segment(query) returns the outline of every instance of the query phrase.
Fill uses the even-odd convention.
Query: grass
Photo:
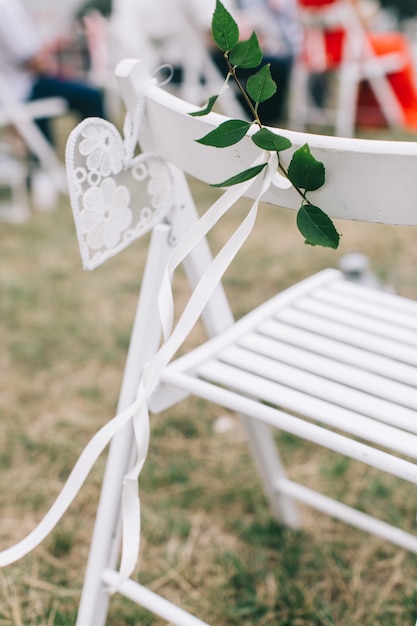
[[[143,543],[138,577],[150,587],[217,626],[375,626],[401,626],[414,623],[417,613],[416,556],[306,509],[303,513],[303,528],[297,532],[281,527],[271,518],[238,423],[231,415],[231,429],[220,433],[214,427],[223,410],[189,399],[166,414],[153,417],[150,455],[141,479],[143,510]],[[57,212],[36,215],[24,225],[0,224],[0,249],[0,545],[5,548],[28,533],[46,512],[85,444],[99,427],[114,414],[147,243],[141,240],[93,273],[82,272],[68,201],[64,197]],[[356,224],[337,224],[343,235],[340,251],[335,252],[305,247],[294,226],[294,215],[262,205],[256,228],[225,279],[238,316],[260,301],[297,280],[327,266],[336,266],[340,257],[353,249],[367,254],[377,275],[404,295],[417,297],[415,280],[417,265],[416,233],[412,229]],[[104,463],[101,458],[80,494],[52,535],[32,554],[0,572],[0,626],[69,626],[74,624]],[[387,517],[409,528],[414,526],[416,493],[408,486],[325,451],[321,451],[281,433],[284,456],[292,475],[336,494],[364,509],[387,509]],[[161,620],[117,597],[112,601],[108,623],[117,626],[160,626]],[[247,205],[243,204],[232,211],[212,238],[215,248],[240,221]],[[202,209],[210,204],[213,192],[193,184]],[[184,299],[184,284],[178,286],[180,299]]]

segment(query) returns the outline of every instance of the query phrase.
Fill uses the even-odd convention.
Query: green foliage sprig
[[[252,33],[248,40],[241,41],[238,25],[220,0],[216,0],[216,6],[212,21],[212,32],[213,40],[223,53],[228,71],[225,81],[226,86],[232,78],[244,98],[253,117],[252,121],[236,120],[228,120],[198,140],[201,144],[218,148],[228,147],[240,142],[254,123],[259,129],[251,136],[252,140],[260,149],[276,153],[278,158],[278,169],[291,183],[301,197],[301,205],[297,215],[297,227],[305,239],[305,244],[318,245],[337,249],[340,237],[331,219],[321,209],[310,202],[306,193],[319,189],[325,182],[325,166],[312,155],[308,143],[295,151],[287,168],[281,157],[281,153],[292,146],[291,140],[263,126],[258,113],[259,104],[268,100],[276,93],[277,86],[271,75],[269,63],[264,65],[247,79],[245,88],[236,74],[237,68],[256,69],[261,63],[263,56],[256,33]],[[268,164],[264,163],[250,168],[213,186],[226,187],[246,181],[259,175]],[[204,108],[192,113],[193,116],[202,116],[211,112],[219,96],[213,95]]]

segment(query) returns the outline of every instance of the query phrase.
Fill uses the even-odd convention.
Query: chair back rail
[[[316,158],[324,164],[326,171],[326,184],[319,190],[309,194],[310,201],[315,203],[333,218],[369,222],[417,226],[417,148],[414,142],[370,140],[325,136],[282,130],[282,134],[289,138],[293,144],[292,148],[282,153],[282,162],[287,166],[293,152],[307,142]],[[146,111],[139,135],[139,143],[144,151],[155,152],[185,172],[204,182],[212,184],[221,182],[251,166],[261,152],[248,136],[234,146],[219,149],[202,145],[196,141],[227,118],[215,112],[203,117],[193,117],[188,114],[197,109],[156,86],[146,89]],[[122,94],[129,110],[133,113],[139,92],[151,78],[144,67],[138,60],[125,60],[118,65],[116,72]],[[272,186],[263,197],[264,202],[285,208],[298,209],[300,205],[300,198],[294,189],[281,189]],[[251,196],[256,196],[258,188],[256,184],[250,190]],[[178,145],[186,145],[187,149],[178,150]],[[252,126],[252,133],[258,129]]]

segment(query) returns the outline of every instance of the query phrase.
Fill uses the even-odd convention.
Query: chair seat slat
[[[400,381],[410,385],[416,385],[417,381],[416,371],[414,367],[388,358],[380,354],[376,355],[360,347],[348,345],[331,337],[327,337],[293,326],[269,319],[257,327],[257,332],[282,342],[297,346],[305,350],[324,355],[332,358],[339,362],[347,363],[392,379]]]
[[[343,320],[338,320],[327,318],[321,318],[319,314],[315,315],[311,315],[308,311],[304,311],[292,309],[285,309],[277,313],[277,319],[281,320],[289,324],[306,329],[324,336],[334,338],[340,341],[342,344],[358,346],[368,350],[375,354],[381,354],[400,361],[417,367],[417,351],[412,347],[406,344],[397,342],[391,338],[373,334],[371,329],[364,329],[354,328],[343,324]]]
[[[417,424],[416,413],[410,409],[396,404],[384,399],[368,394],[363,391],[347,387],[338,382],[326,379],[316,374],[300,370],[296,367],[286,364],[275,362],[271,359],[255,354],[233,346],[221,352],[218,360],[235,367],[237,377],[245,371],[251,372],[259,376],[263,376],[267,379],[304,392],[310,396],[320,398],[338,406],[346,408],[410,431],[417,433]],[[274,402],[273,397],[267,401]]]
[[[331,284],[329,288],[322,288],[313,294],[314,300],[329,304],[340,309],[361,315],[372,320],[387,322],[391,325],[396,325],[412,332],[417,332],[417,311],[402,311],[397,308],[390,308],[384,300],[373,302],[362,297],[361,290],[352,294],[345,294],[332,288]]]
[[[348,280],[343,279],[336,280],[329,284],[328,288],[342,294],[348,295],[354,298],[383,306],[385,309],[394,310],[404,313],[408,313],[412,316],[417,316],[417,302],[413,300],[385,290],[370,288],[364,285]]]
[[[321,317],[326,320],[335,320],[340,322],[351,328],[365,331],[379,337],[388,338],[409,346],[412,345],[417,347],[417,335],[402,327],[397,327],[394,322],[382,321],[362,315],[328,303],[318,301],[316,299],[307,297],[297,302],[296,308]]]
[[[212,360],[204,363],[199,369],[198,374],[203,379],[217,385],[224,385],[233,392],[251,396],[253,402],[254,396],[260,402],[277,404],[280,409],[302,414],[325,425],[384,447],[395,452],[401,453],[413,458],[417,458],[417,435],[381,422],[376,423],[374,419],[355,411],[339,406],[324,399],[312,396],[302,388],[298,389],[292,388],[280,382],[265,379],[261,374],[239,370],[231,365],[221,362]]]
[[[416,376],[413,387],[362,369],[361,365],[353,366],[316,353],[313,353],[303,349],[263,337],[257,333],[250,333],[241,338],[239,345],[256,354],[262,355],[274,360],[275,363],[287,364],[298,368],[302,371],[311,372],[324,378],[338,382],[342,382],[349,387],[361,390],[411,408],[417,411],[417,399]]]

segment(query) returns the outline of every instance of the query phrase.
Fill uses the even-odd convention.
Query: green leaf
[[[233,145],[241,140],[246,134],[251,124],[251,122],[240,120],[227,120],[203,137],[197,140],[198,143],[205,145],[221,148]]]
[[[266,167],[267,163],[263,163],[263,164],[255,166],[243,171],[240,173],[220,183],[213,184],[210,186],[217,187],[226,187],[234,185],[251,179],[255,177]]]
[[[264,102],[270,98],[276,93],[277,87],[275,82],[272,78],[270,71],[270,64],[266,64],[255,74],[248,78],[246,86],[247,92],[253,101],[256,103]]]
[[[215,103],[217,100],[219,96],[215,95],[210,97],[207,104],[204,108],[197,111],[191,112],[190,115],[195,117],[204,116],[211,112]]]
[[[230,52],[229,59],[231,64],[236,67],[245,68],[254,68],[258,66],[262,60],[263,56],[256,33],[252,33],[251,37],[246,41],[238,42]]]
[[[309,146],[306,144],[295,152],[288,169],[288,176],[293,185],[306,191],[312,191],[321,187],[325,181],[325,169],[323,163],[319,162],[311,153]]]
[[[292,145],[291,141],[287,138],[276,134],[270,130],[266,128],[262,128],[252,136],[252,140],[259,148],[270,151],[274,151],[279,152],[286,149],[290,148]]]
[[[220,1],[216,0],[216,5],[212,20],[212,32],[213,40],[220,49],[224,51],[229,51],[237,44],[239,37],[239,30],[237,24],[231,15]]]
[[[305,238],[305,243],[314,246],[318,245],[335,249],[337,249],[339,244],[340,236],[335,227],[332,221],[320,208],[310,204],[304,204],[299,210],[297,214],[297,226],[300,232]]]

